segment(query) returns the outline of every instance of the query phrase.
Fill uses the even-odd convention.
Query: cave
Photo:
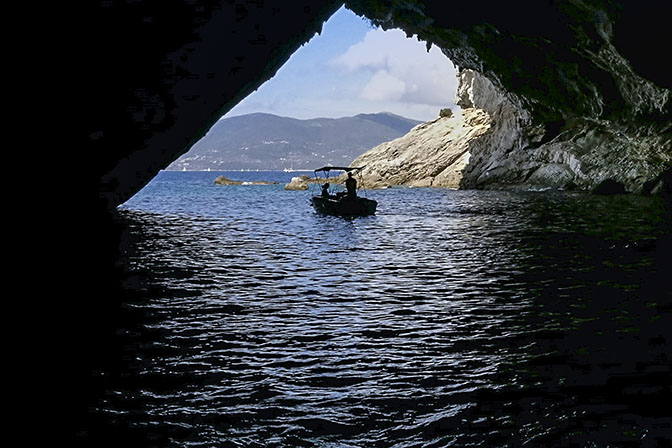
[[[187,150],[222,115],[276,72],[295,50],[321,29],[322,23],[342,5],[341,1],[274,6],[264,2],[192,3],[156,8],[154,4],[102,2],[86,24],[96,51],[88,54],[82,76],[91,91],[79,125],[87,136],[89,152],[95,153],[99,197],[107,209],[113,209],[140,189],[159,171]],[[540,137],[548,140],[562,123],[590,120],[607,124],[620,132],[661,137],[650,145],[660,145],[663,154],[669,150],[670,81],[665,64],[655,58],[656,46],[669,41],[669,31],[664,22],[666,8],[656,2],[578,3],[522,2],[514,8],[492,2],[475,11],[461,5],[444,5],[440,2],[351,2],[345,6],[384,28],[398,28],[440,47],[457,66],[482,74],[531,115],[528,133],[548,123],[548,130]]]
[[[105,360],[111,322],[118,311],[119,271],[116,261],[119,249],[116,207],[132,196],[201,137],[217,119],[273,75],[300,45],[308,41],[344,2],[338,1],[226,1],[206,0],[164,2],[108,0],[85,6],[72,25],[79,39],[75,55],[76,111],[70,121],[75,123],[78,144],[67,162],[82,160],[86,172],[67,180],[77,204],[65,224],[77,243],[63,243],[62,252],[74,254],[71,264],[54,268],[68,300],[56,308],[63,314],[64,359],[75,420],[87,411],[86,384],[89,372]],[[669,164],[672,160],[672,81],[662,47],[672,41],[672,29],[668,26],[670,7],[661,1],[524,1],[516,2],[486,1],[475,4],[429,0],[407,1],[402,0],[370,1],[348,0],[345,7],[385,28],[399,28],[439,47],[462,70],[470,70],[500,90],[518,111],[525,111],[525,127],[518,132],[526,141],[521,151],[547,144],[564,132],[576,135],[589,133],[591,143],[618,151],[635,140],[638,151],[651,150],[660,164],[647,172],[629,190],[639,192],[666,175],[669,193]],[[618,177],[619,167],[605,165],[601,170]],[[482,188],[475,180],[465,183],[465,188]],[[506,176],[493,186],[505,188]]]

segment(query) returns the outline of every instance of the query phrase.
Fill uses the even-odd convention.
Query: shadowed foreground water
[[[107,371],[96,372],[94,379],[99,394],[80,437],[94,444],[213,447],[304,447],[577,446],[668,446],[672,429],[669,406],[672,401],[672,294],[669,286],[670,216],[658,199],[626,196],[596,197],[578,193],[515,193],[418,189],[369,192],[380,204],[376,216],[351,220],[315,215],[304,192],[287,192],[278,187],[233,186],[188,194],[143,197],[120,211],[126,229],[122,258],[127,275],[123,317],[117,332],[118,352]]]

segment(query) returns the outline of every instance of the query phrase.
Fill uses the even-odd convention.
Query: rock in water
[[[303,176],[296,176],[298,177],[293,177],[289,183],[285,185],[284,189],[287,190],[306,190],[308,187],[307,183],[307,179]]]
[[[277,182],[257,181],[238,181],[229,179],[224,176],[218,176],[213,183],[216,185],[270,185],[277,184]]]
[[[215,186],[216,185],[238,185],[242,184],[242,181],[234,181],[224,176],[218,176],[214,181]]]

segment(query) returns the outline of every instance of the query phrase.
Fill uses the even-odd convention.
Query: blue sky
[[[442,107],[456,108],[453,103],[456,86],[455,70],[452,63],[434,45],[428,53],[425,43],[413,38],[407,38],[401,30],[383,30],[372,27],[369,22],[342,7],[324,24],[322,32],[298,49],[273,77],[231,110],[224,117],[228,117],[256,112],[263,112],[303,119],[321,117],[335,118],[365,113],[390,112],[410,118],[426,121],[435,118]]]

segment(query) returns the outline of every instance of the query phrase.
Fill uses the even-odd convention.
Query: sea
[[[308,202],[312,192],[283,190],[295,172],[162,172],[118,210],[123,230],[120,257],[124,278],[123,310],[116,329],[117,347],[108,371],[95,372],[97,388],[81,438],[96,446],[113,440],[117,446],[174,447],[521,447],[664,447],[672,441],[672,212],[660,198],[635,195],[598,196],[574,191],[488,191],[398,187],[358,192],[379,202],[375,216],[348,218],[318,215]],[[274,181],[272,185],[214,185],[217,175],[243,181]]]

